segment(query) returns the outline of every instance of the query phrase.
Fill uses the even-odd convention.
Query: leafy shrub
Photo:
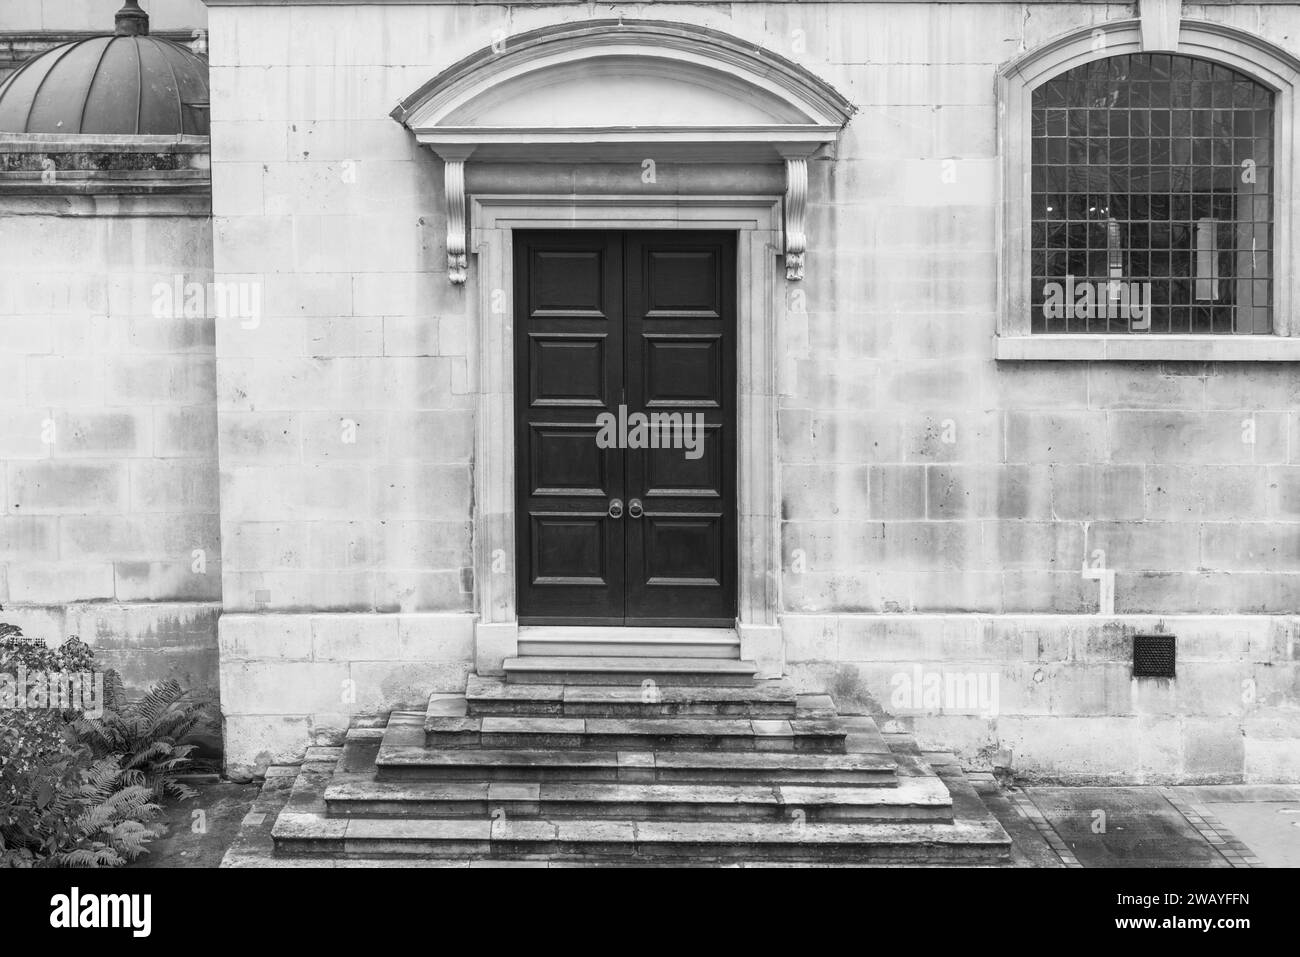
[[[30,671],[74,673],[92,672],[94,668],[94,652],[76,636],[71,636],[61,645],[52,649],[42,642],[26,638],[17,626],[0,623],[0,672],[14,672],[20,665]]]
[[[155,832],[144,824],[160,811],[147,787],[132,786],[125,777],[119,756],[96,758],[89,747],[80,743],[58,712],[17,709],[0,712],[0,866],[113,866],[138,857]]]
[[[159,829],[146,823],[160,812],[155,797],[165,792],[184,795],[190,791],[171,778],[186,764],[189,747],[176,741],[208,714],[208,702],[188,700],[175,682],[165,682],[136,704],[127,704],[118,675],[110,670],[105,676],[104,712],[95,720],[73,712],[19,707],[0,710],[0,866],[116,866],[139,856]],[[25,638],[19,627],[0,622],[0,672],[15,674],[19,670],[86,674],[94,670],[93,651],[73,636],[56,649]]]

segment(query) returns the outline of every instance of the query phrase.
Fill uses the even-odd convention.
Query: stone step
[[[740,656],[740,641],[734,629],[684,628],[618,628],[551,626],[527,626],[520,629],[518,637],[518,656],[675,657],[713,658],[738,660]]]
[[[737,784],[721,785],[583,782],[423,782],[377,781],[369,774],[336,775],[323,795],[330,817],[481,818],[530,819],[580,818],[630,820],[815,821],[952,821],[952,802],[946,787],[936,776],[905,778],[897,787]]]
[[[562,749],[652,751],[666,750],[787,751],[843,752],[847,729],[834,719],[695,717],[626,718],[598,718],[526,716],[491,716],[485,717],[430,715],[425,719],[425,744],[431,748]]]
[[[794,717],[801,699],[789,683],[781,680],[757,682],[747,687],[685,686],[578,685],[574,686],[508,683],[502,679],[470,675],[466,695],[469,716],[641,717],[698,716]],[[808,717],[822,717],[833,714],[833,703],[826,696],[803,696]]]
[[[798,820],[758,822],[576,819],[482,819],[331,818],[323,814],[285,808],[272,829],[277,856],[487,858],[494,857],[592,861],[716,861],[856,862],[882,864],[999,864],[1008,860],[1009,841],[996,821],[849,823]]]
[[[503,667],[508,682],[554,685],[638,685],[651,688],[658,686],[750,686],[758,669],[752,661],[717,658],[702,658],[589,656],[531,656],[506,658]]]
[[[375,759],[377,780],[460,781],[552,781],[663,782],[726,784],[778,784],[898,786],[898,760],[887,752],[829,754],[780,751],[629,751],[506,749],[433,749],[416,745],[386,744],[380,747]]]

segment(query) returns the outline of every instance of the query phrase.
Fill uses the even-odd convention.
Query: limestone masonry
[[[520,231],[637,235],[697,229],[737,234],[730,271],[734,333],[708,374],[735,385],[725,404],[736,464],[722,508],[736,538],[718,576],[732,587],[738,656],[808,692],[978,767],[1081,782],[1300,782],[1300,406],[1295,127],[1300,71],[1300,3],[776,2],[613,4],[217,0],[151,0],[151,32],[206,56],[210,103],[194,105],[210,132],[127,136],[0,130],[0,617],[50,641],[77,633],[137,691],[164,675],[221,692],[228,769],[253,774],[341,742],[355,716],[425,709],[430,693],[464,695],[469,675],[494,675],[533,638],[520,588],[534,559],[519,481],[536,450],[516,432],[520,395],[587,388],[577,372],[559,382],[520,374],[515,344],[534,320],[519,311],[550,287],[521,281]],[[1258,180],[1243,184],[1236,152],[1203,165],[1229,174],[1203,193],[1236,212],[1188,211],[1185,242],[1175,212],[1111,213],[1094,232],[1053,220],[1032,184],[1056,164],[1052,113],[1103,113],[1097,102],[1043,106],[1045,154],[1035,155],[1034,88],[1080,64],[1147,55],[1203,60],[1235,73],[1204,111],[1249,110]],[[111,30],[112,4],[6,0],[0,7],[0,80],[57,44]],[[1134,635],[1176,635],[1176,677],[1133,678]],[[1056,236],[1101,273],[1067,278],[1103,290],[1085,310],[1051,264]],[[1105,190],[1087,170],[1118,168],[1061,154],[1061,192]],[[691,476],[713,467],[711,420],[701,417]],[[691,562],[712,546],[646,548],[651,560]],[[647,357],[644,369],[695,369],[695,351]],[[1109,301],[1110,268],[1148,284]],[[1168,290],[1186,261],[1186,312],[1170,307]],[[641,455],[620,422],[608,454]],[[1058,289],[1045,295],[1034,257],[1040,249]],[[545,407],[560,428],[579,398]],[[1233,106],[1256,85],[1272,106]],[[686,316],[715,315],[696,303],[667,303]]]

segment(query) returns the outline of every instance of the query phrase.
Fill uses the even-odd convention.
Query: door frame
[[[477,397],[475,440],[473,538],[476,621],[476,665],[480,674],[501,674],[503,659],[516,655],[519,629],[516,602],[513,289],[514,229],[668,230],[699,229],[737,232],[736,295],[737,402],[736,411],[737,620],[742,656],[757,661],[762,677],[782,674],[784,658],[779,615],[779,529],[777,417],[778,387],[777,343],[786,304],[781,196],[474,195],[470,198],[471,249],[477,256],[477,303],[470,296],[470,346],[469,391]]]

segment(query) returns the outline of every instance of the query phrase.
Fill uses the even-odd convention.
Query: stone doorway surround
[[[494,675],[517,648],[513,410],[513,230],[525,229],[732,230],[737,232],[738,629],[742,656],[757,661],[762,675],[780,675],[784,666],[780,611],[778,449],[776,439],[777,372],[787,283],[800,281],[805,268],[808,159],[826,155],[853,111],[848,101],[805,68],[746,41],[698,26],[657,21],[608,20],[558,25],[506,38],[452,66],[402,102],[391,114],[443,160],[447,222],[447,276],[452,284],[478,285],[465,304],[471,320],[471,389],[477,394],[473,516],[477,670]]]

